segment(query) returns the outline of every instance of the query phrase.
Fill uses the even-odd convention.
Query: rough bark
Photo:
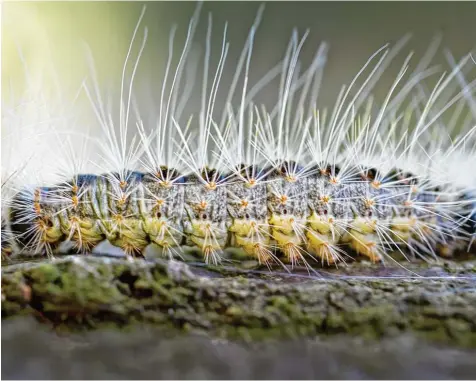
[[[213,337],[250,340],[341,335],[357,336],[370,339],[410,333],[436,341],[468,347],[476,347],[476,267],[474,262],[448,262],[440,266],[413,263],[409,269],[423,273],[425,277],[414,277],[410,272],[399,267],[379,268],[357,263],[343,270],[320,277],[255,274],[236,270],[212,271],[177,262],[132,260],[109,258],[74,256],[51,261],[2,266],[2,319],[23,315],[32,315],[60,330],[86,330],[109,326],[123,328],[138,322],[151,324],[175,331],[188,332],[203,332]],[[392,278],[386,277],[389,273],[403,275]]]

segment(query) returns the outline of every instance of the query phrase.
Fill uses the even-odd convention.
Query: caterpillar
[[[394,252],[409,260],[451,256],[472,249],[476,232],[476,176],[471,164],[476,162],[476,101],[474,97],[476,79],[465,79],[475,66],[470,52],[457,62],[449,51],[446,56],[452,70],[443,73],[429,65],[437,47],[435,42],[411,74],[409,53],[382,103],[377,102],[371,94],[380,77],[406,44],[406,36],[392,47],[382,46],[366,62],[349,85],[343,87],[331,112],[319,108],[318,100],[328,48],[321,43],[310,66],[304,69],[299,57],[309,32],[300,37],[294,30],[282,60],[254,84],[249,83],[254,41],[265,8],[261,6],[251,27],[221,110],[215,110],[229,47],[225,25],[219,59],[214,72],[210,72],[212,19],[209,15],[198,117],[182,118],[193,87],[199,63],[192,46],[202,4],[198,3],[175,69],[172,65],[175,30],[170,35],[168,60],[157,108],[152,118],[147,118],[133,94],[134,77],[147,39],[147,28],[135,60],[130,57],[145,11],[145,6],[135,28],[124,65],[118,111],[104,105],[92,66],[92,86],[82,86],[101,128],[102,136],[90,136],[64,128],[66,117],[58,115],[61,122],[49,123],[46,133],[37,132],[44,151],[38,156],[59,155],[51,161],[58,164],[48,182],[40,180],[30,185],[17,179],[24,169],[2,173],[2,254],[8,256],[23,253],[53,257],[65,242],[71,244],[74,251],[87,254],[105,241],[123,250],[129,258],[140,257],[151,244],[166,258],[180,258],[182,246],[196,247],[205,263],[221,265],[226,250],[233,247],[267,268],[277,265],[305,266],[311,272],[314,264],[337,265],[360,255],[375,263],[391,259]],[[264,88],[279,78],[278,102],[271,108],[254,101]],[[22,121],[2,120],[19,129]],[[437,76],[436,84],[428,88],[426,80]],[[126,79],[127,67],[132,61],[132,75]],[[52,140],[57,150],[51,153]]]

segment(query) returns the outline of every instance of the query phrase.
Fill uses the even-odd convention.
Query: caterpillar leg
[[[229,230],[232,234],[232,244],[237,247],[242,248],[246,254],[252,258],[257,260],[260,265],[266,265],[269,269],[273,262],[278,263],[280,262],[270,249],[270,236],[269,225],[265,222],[259,223],[253,220],[235,219]]]
[[[311,231],[306,232],[307,243],[306,246],[308,251],[320,259],[322,264],[331,265],[344,261],[343,257],[337,249],[337,240],[333,239],[327,235],[317,232],[309,230]]]
[[[285,263],[289,263],[293,267],[302,264],[307,268],[310,269],[310,266],[306,260],[304,256],[305,252],[303,249],[304,243],[303,239],[296,234],[286,234],[276,229],[272,229],[272,236],[276,243],[278,248],[283,252],[284,258]]]
[[[161,248],[163,253],[167,258],[171,259],[177,255],[180,256],[177,252],[176,248],[180,246],[182,240],[183,234],[180,227],[175,227],[171,225],[167,218],[161,217],[160,219],[156,218],[148,218],[144,219],[144,230],[150,240]]]
[[[98,220],[90,218],[85,218],[81,219],[75,216],[73,216],[65,220],[61,220],[61,226],[64,234],[74,245],[78,252],[85,254],[92,252],[97,245],[105,239],[105,236],[101,228]]]
[[[371,262],[376,263],[383,261],[383,257],[379,249],[379,238],[376,232],[376,221],[360,217],[356,217],[351,224],[350,230],[344,235],[343,239],[357,254],[362,255],[370,259]]]
[[[416,224],[416,219],[408,217],[393,217],[390,227],[392,233],[392,237],[397,244],[406,244],[412,236],[412,232]]]
[[[223,259],[221,255],[226,246],[228,238],[227,230],[226,230],[224,222],[220,225],[209,221],[206,214],[203,214],[202,219],[194,219],[184,224],[184,231],[187,237],[186,242],[187,244],[198,247],[202,253],[206,263],[219,264]]]
[[[106,237],[111,244],[122,249],[129,257],[133,257],[137,256],[142,257],[145,249],[148,246],[149,242],[147,234],[143,228],[142,221],[138,219],[120,219],[114,223],[107,223],[106,226],[107,232]]]
[[[221,254],[224,248],[226,243],[226,239],[217,240],[219,239],[211,239],[207,237],[200,237],[193,235],[189,237],[191,242],[201,249],[205,262],[205,263],[210,264],[218,265],[222,260]]]
[[[306,247],[310,253],[321,259],[322,264],[332,265],[345,260],[345,253],[337,247],[343,233],[342,229],[336,226],[334,217],[320,216],[314,210],[307,220],[310,229],[306,233],[307,243]]]

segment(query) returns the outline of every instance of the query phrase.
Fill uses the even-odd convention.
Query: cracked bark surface
[[[219,270],[192,266],[184,263],[161,261],[129,261],[121,259],[86,256],[73,256],[54,260],[2,266],[2,319],[11,319],[16,316],[29,315],[60,331],[81,331],[108,327],[121,328],[147,323],[164,329],[169,332],[200,332],[211,337],[251,341],[278,338],[353,336],[368,340],[410,333],[430,341],[466,347],[476,347],[476,262],[446,262],[442,265],[407,264],[405,270],[398,266],[382,268],[356,263],[342,270],[325,272],[322,277],[260,273],[225,268]],[[411,277],[408,270],[421,273],[423,277]],[[389,279],[389,274],[397,275]]]

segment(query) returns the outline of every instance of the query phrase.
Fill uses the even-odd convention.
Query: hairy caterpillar
[[[475,236],[476,179],[470,163],[476,161],[475,137],[476,113],[474,94],[476,79],[466,80],[474,66],[469,53],[457,63],[448,52],[449,74],[428,66],[435,51],[434,45],[409,75],[411,54],[406,58],[385,99],[379,105],[372,97],[372,90],[385,70],[404,46],[405,37],[391,49],[385,46],[372,55],[348,86],[344,86],[331,113],[319,109],[318,98],[328,46],[321,44],[310,66],[304,69],[298,58],[308,35],[293,33],[282,60],[255,84],[249,83],[254,39],[264,8],[259,10],[240,57],[222,109],[217,111],[218,93],[229,48],[225,25],[219,60],[214,72],[210,70],[212,20],[209,16],[202,77],[199,117],[182,118],[184,106],[189,100],[198,61],[193,55],[192,42],[200,11],[200,3],[190,22],[186,40],[176,67],[172,68],[174,32],[170,40],[169,57],[154,123],[150,124],[132,94],[134,76],[146,41],[146,30],[128,81],[125,74],[144,10],[134,31],[121,78],[121,97],[117,111],[105,108],[97,85],[84,87],[104,136],[85,138],[79,150],[71,142],[81,137],[60,128],[39,135],[51,144],[52,136],[59,146],[61,168],[52,170],[60,179],[34,182],[29,186],[6,175],[1,190],[8,195],[2,202],[2,252],[12,248],[29,253],[53,255],[66,240],[78,251],[88,253],[105,239],[131,256],[140,256],[152,242],[167,257],[178,257],[182,245],[197,247],[206,263],[221,263],[225,248],[239,248],[249,257],[269,267],[274,263],[302,264],[310,269],[313,262],[330,265],[345,261],[355,253],[376,262],[385,260],[393,250],[407,257],[447,256],[470,248]],[[279,79],[278,102],[270,109],[255,102],[255,96],[275,79]],[[455,169],[469,163],[461,178],[454,175]],[[425,80],[435,77],[437,83],[428,89]],[[449,121],[443,118],[452,111]],[[181,87],[184,72],[187,78]]]

